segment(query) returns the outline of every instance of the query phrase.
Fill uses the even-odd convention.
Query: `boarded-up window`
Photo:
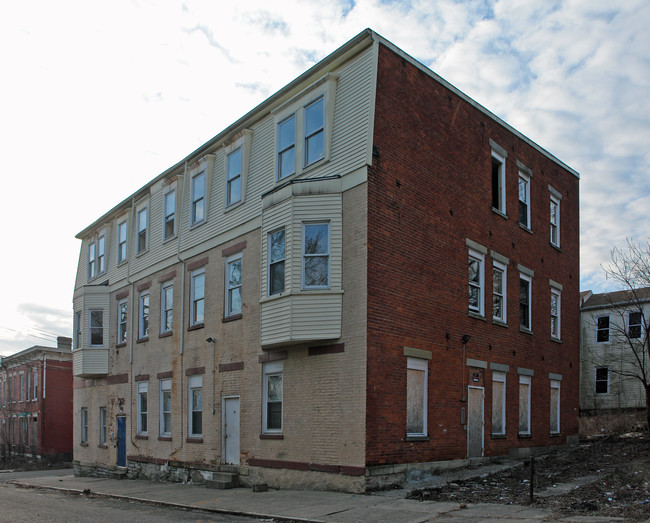
[[[519,393],[519,434],[530,434],[530,376],[520,376]]]
[[[501,435],[505,434],[505,373],[499,372],[493,372],[492,399],[492,435]]]
[[[407,364],[407,408],[406,431],[408,435],[427,435],[426,411],[427,399],[426,395],[427,387],[427,360],[409,357]]]
[[[560,409],[559,411],[560,403],[560,380],[551,380],[550,401],[550,433],[560,433]]]

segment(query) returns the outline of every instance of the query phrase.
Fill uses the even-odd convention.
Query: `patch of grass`
[[[622,434],[626,432],[642,430],[647,430],[645,412],[641,411],[622,412],[617,411],[613,412],[606,412],[594,415],[579,417],[579,433],[581,440],[598,435]]]

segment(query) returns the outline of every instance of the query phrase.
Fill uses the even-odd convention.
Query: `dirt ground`
[[[535,458],[533,466],[534,474],[534,486],[533,505],[552,510],[556,516],[576,515],[590,517],[602,516],[621,517],[628,521],[643,521],[650,518],[650,437],[647,430],[639,429],[626,433],[588,438],[575,447],[563,449],[551,455]],[[445,487],[419,490],[413,492],[409,497],[434,501],[456,501],[464,503],[530,504],[530,460],[523,460],[521,465],[506,471],[480,479],[449,484]]]

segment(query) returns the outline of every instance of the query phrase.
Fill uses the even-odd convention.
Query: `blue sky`
[[[624,246],[626,237],[644,241],[650,236],[650,5],[646,0],[603,1],[599,0],[470,0],[466,1],[306,0],[250,0],[245,2],[122,0],[109,2],[36,0],[28,2],[5,2],[0,11],[0,72],[0,137],[5,197],[0,211],[5,224],[0,269],[5,277],[0,304],[0,354],[9,354],[36,344],[53,345],[56,335],[71,335],[71,302],[80,244],[73,236],[84,227],[366,27],[370,27],[581,173],[581,288],[600,292],[615,289],[601,271],[613,246]]]

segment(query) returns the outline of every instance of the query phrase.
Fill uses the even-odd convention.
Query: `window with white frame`
[[[24,402],[25,398],[25,376],[23,371],[19,375],[19,400],[20,402]]]
[[[107,417],[106,407],[99,407],[99,445],[105,446],[107,442]]]
[[[551,195],[550,200],[550,243],[558,248],[560,245],[560,201],[556,196]]]
[[[205,173],[201,172],[193,177],[191,181],[191,226],[202,222],[205,220],[205,206],[206,202],[205,185]]]
[[[594,390],[596,394],[609,394],[609,371],[607,367],[596,367],[594,370]]]
[[[263,401],[264,403],[262,411],[262,433],[282,433],[282,427],[283,382],[283,366],[282,362],[273,362],[264,364],[263,371]]]
[[[83,407],[80,412],[80,444],[88,444],[88,413],[87,408]]]
[[[285,230],[281,229],[268,234],[268,294],[271,295],[282,293],[285,287]]]
[[[100,236],[92,239],[89,245],[88,258],[88,267],[89,279],[94,278],[106,272],[105,245],[105,235],[100,235]]]
[[[190,301],[191,305],[190,316],[190,326],[198,325],[204,323],[204,310],[205,288],[205,270],[202,268],[192,272],[191,275]]]
[[[304,166],[306,167],[316,162],[324,157],[324,127],[325,123],[324,104],[324,99],[322,96],[308,105],[304,108]]]
[[[118,243],[117,256],[117,260],[118,264],[126,261],[127,257],[127,221],[123,221],[118,224],[117,230],[118,229],[117,239]]]
[[[161,334],[172,332],[173,324],[173,280],[164,284],[161,289],[161,321],[160,330]]]
[[[226,206],[232,205],[241,201],[242,195],[242,147],[240,147],[227,155],[226,160]]]
[[[81,311],[77,311],[74,316],[75,340],[75,349],[81,348],[82,340],[82,315]]]
[[[480,315],[484,315],[484,255],[476,251],[470,250],[468,258],[469,311]]]
[[[556,434],[560,433],[560,381],[552,379],[550,383],[550,434]]]
[[[531,229],[530,208],[530,179],[526,174],[519,172],[518,184],[519,210],[519,224],[528,229]]]
[[[164,214],[163,240],[169,239],[175,236],[176,232],[176,190],[173,189],[164,194],[164,208],[163,210]]]
[[[137,435],[147,435],[148,431],[148,382],[139,382],[137,386]]]
[[[38,396],[38,371],[35,367],[33,370],[33,400],[36,400]]]
[[[291,115],[278,123],[277,128],[277,179],[280,180],[289,176],[295,173],[296,125],[296,119],[295,115]]]
[[[150,299],[149,292],[145,292],[140,294],[139,299],[139,326],[138,339],[147,339],[149,336],[149,325],[150,303]]]
[[[641,311],[631,311],[628,315],[628,335],[630,339],[638,339],[642,337],[643,325],[643,316]]]
[[[27,375],[27,382],[26,397],[26,401],[30,401],[31,397],[32,384],[31,381],[32,376],[31,369],[28,368],[26,375]]]
[[[506,308],[507,306],[507,267],[506,265],[495,260],[493,263],[493,276],[492,280],[493,286],[493,319],[506,324],[507,318]]]
[[[127,340],[127,300],[122,300],[118,302],[118,314],[117,343],[119,345],[126,344]]]
[[[596,318],[596,325],[597,329],[596,338],[597,343],[608,343],[610,339],[610,319],[609,314],[605,316],[601,316]]]
[[[172,379],[162,379],[160,382],[160,436],[171,436],[172,420],[172,404],[171,400],[172,386]]]
[[[519,296],[520,318],[520,327],[531,331],[531,285],[532,281],[530,276],[520,273],[519,280]]]
[[[407,436],[427,436],[427,408],[428,360],[411,357],[407,357],[407,375],[406,386],[407,390],[406,431]]]
[[[147,238],[148,208],[144,207],[139,210],[137,214],[137,253],[144,252],[147,248]]]
[[[518,433],[524,435],[530,435],[530,416],[531,412],[530,408],[531,404],[531,377],[526,375],[519,375],[519,418]]]
[[[491,164],[492,168],[491,178],[492,188],[492,208],[504,214],[506,213],[505,196],[505,157],[494,150],[492,150]]]
[[[492,376],[492,435],[506,435],[506,373],[493,371]]]
[[[560,289],[551,287],[550,306],[551,334],[552,338],[559,340],[561,336],[561,293]]]
[[[324,289],[329,287],[330,257],[330,223],[305,223],[303,226],[303,261],[302,265],[303,289]]]
[[[94,238],[90,243],[88,249],[88,278],[91,279],[96,276],[96,244]]]
[[[90,346],[94,346],[96,347],[103,346],[104,342],[103,337],[103,310],[90,310]]]
[[[190,376],[188,380],[188,398],[189,402],[188,415],[188,433],[190,437],[201,437],[202,433],[202,375],[197,375],[195,376]]]
[[[226,258],[226,271],[225,308],[225,315],[226,317],[242,313],[242,253],[237,254]]]

